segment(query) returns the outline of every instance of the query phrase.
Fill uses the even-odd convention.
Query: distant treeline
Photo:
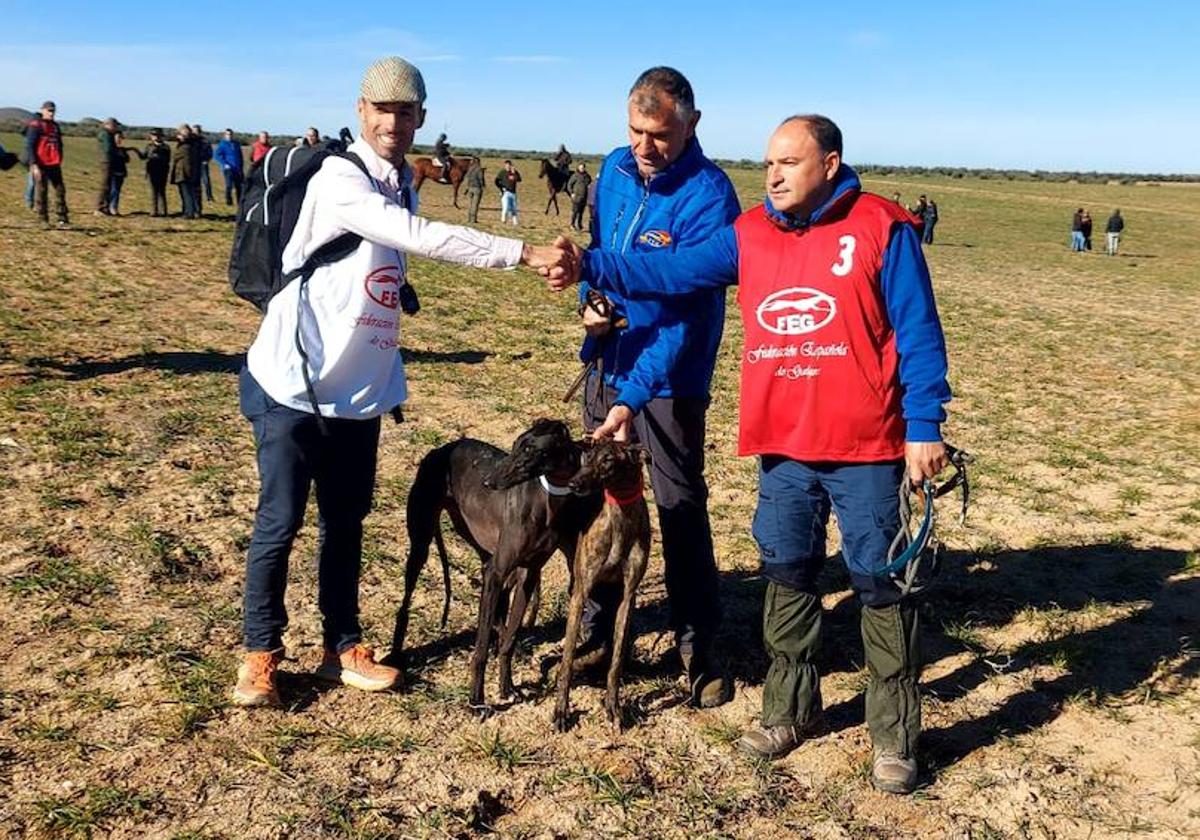
[[[875,164],[853,164],[861,175],[883,177],[891,176],[1020,181],[1071,182],[1100,184],[1117,183],[1128,185],[1141,182],[1200,183],[1200,174],[1181,174],[1028,170],[955,167],[896,166]],[[548,151],[500,149],[485,147],[452,146],[452,153],[458,156],[476,155],[482,158],[538,159],[552,156]],[[100,124],[99,120],[86,118],[77,122],[59,122],[65,136],[94,136]],[[761,161],[746,159],[716,159],[716,163],[725,168],[760,169]],[[20,119],[0,119],[0,131],[21,133],[24,123]],[[129,138],[145,138],[152,126],[126,126],[122,128]],[[285,146],[295,142],[297,135],[272,134],[273,145]],[[572,152],[576,161],[597,165],[603,156]],[[246,146],[253,143],[258,134],[236,131],[233,136]],[[215,138],[224,130],[224,126],[208,126],[204,133]],[[413,145],[413,153],[428,155],[432,150],[431,146]],[[161,126],[169,137],[173,137],[176,125]],[[330,135],[337,133],[335,129],[324,133]]]
[[[880,177],[942,177],[958,179],[966,178],[988,180],[1026,181],[1133,184],[1144,182],[1200,183],[1200,174],[1125,173],[1121,172],[1024,170],[954,167],[899,166],[875,164],[851,164],[860,175]],[[716,163],[725,168],[762,168],[762,162],[745,159],[735,161],[718,159]]]

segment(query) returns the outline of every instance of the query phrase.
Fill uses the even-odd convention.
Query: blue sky
[[[60,0],[53,3],[4,0],[0,36],[0,106],[34,107],[47,97],[56,99],[62,119],[112,115],[131,124],[202,123],[205,127],[297,133],[310,123],[331,134],[342,125],[356,126],[353,105],[361,70],[378,56],[400,54],[421,66],[429,88],[428,120],[417,141],[429,143],[443,129],[458,144],[547,150],[564,141],[573,151],[602,152],[624,142],[626,89],[640,71],[655,64],[675,65],[692,80],[703,115],[698,135],[713,157],[761,159],[767,136],[782,117],[795,112],[823,112],[841,125],[850,162],[1158,172],[1200,173],[1200,5],[1181,2],[877,2],[765,4],[729,2],[572,4],[475,2],[236,2],[114,4]]]

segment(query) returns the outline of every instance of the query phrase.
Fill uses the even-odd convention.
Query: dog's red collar
[[[627,506],[636,502],[642,499],[644,495],[644,486],[642,477],[639,475],[636,487],[624,494],[619,496],[611,492],[606,487],[603,494],[605,503],[617,506]]]

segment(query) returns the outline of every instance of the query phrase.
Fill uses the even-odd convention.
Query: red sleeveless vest
[[[745,212],[735,222],[739,259],[738,301],[745,330],[741,374],[739,455],[776,454],[802,461],[867,462],[899,459],[904,456],[905,433],[894,335],[880,287],[880,270],[893,222],[913,220],[900,206],[870,193],[852,193],[840,199],[814,226],[789,232],[772,223],[761,204]]]

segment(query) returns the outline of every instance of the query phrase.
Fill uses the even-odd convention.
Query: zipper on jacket
[[[643,196],[627,229],[626,235],[620,251],[621,255],[626,253],[640,217],[648,201],[649,193],[648,186],[644,186],[643,191]]]

